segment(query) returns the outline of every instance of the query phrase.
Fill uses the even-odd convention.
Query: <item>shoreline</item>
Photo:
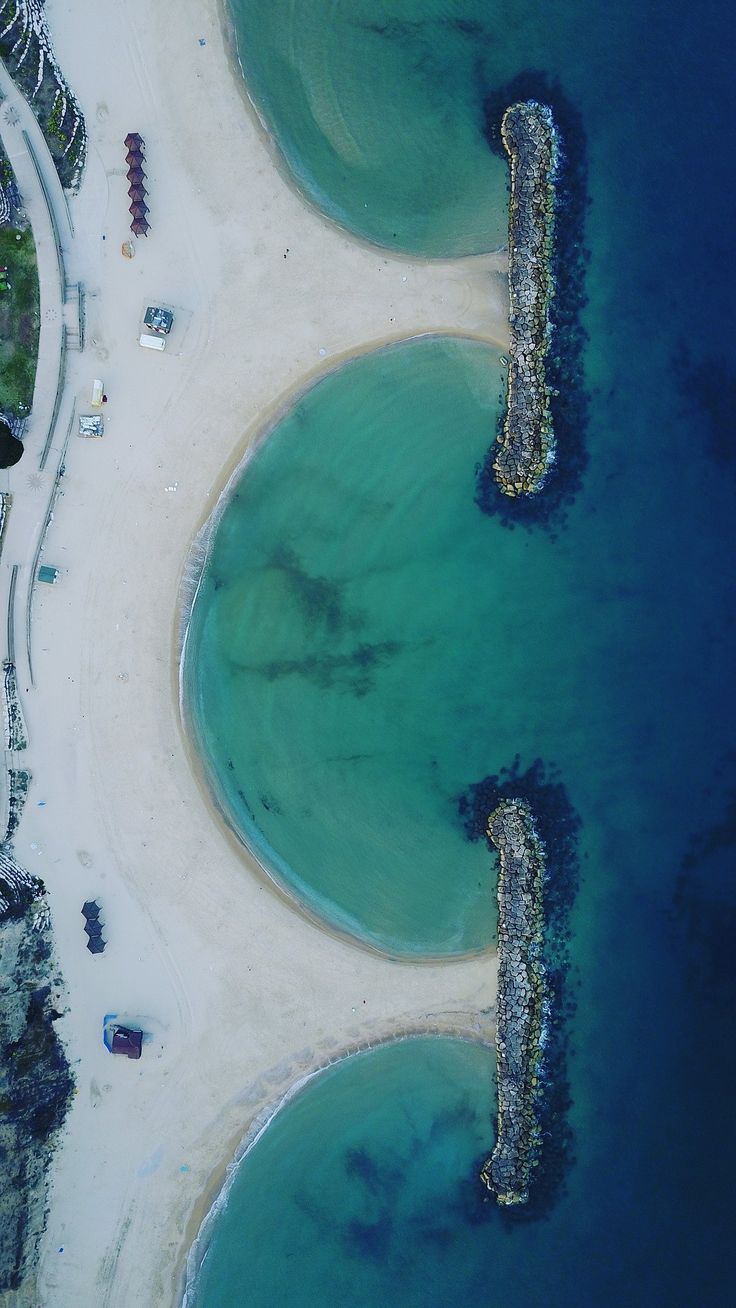
[[[34,791],[15,839],[19,853],[47,883],[57,956],[66,984],[66,1009],[58,1025],[79,1087],[50,1166],[50,1204],[33,1301],[64,1308],[89,1300],[105,1308],[126,1308],[134,1292],[159,1304],[174,1303],[174,1276],[218,1163],[225,1168],[255,1104],[345,1049],[412,1028],[427,1029],[428,1014],[476,1014],[481,1027],[493,1006],[495,960],[492,953],[416,963],[370,953],[316,928],[260,878],[255,862],[215,818],[182,744],[176,659],[183,567],[229,476],[293,395],[351,357],[425,334],[458,335],[506,347],[507,317],[503,254],[436,260],[403,255],[360,241],[307,204],[276,164],[275,147],[242,106],[248,90],[221,34],[222,6],[186,0],[167,15],[137,0],[102,14],[95,0],[78,0],[73,21],[52,2],[49,17],[56,54],[88,122],[89,161],[63,241],[66,278],[85,287],[86,350],[69,352],[54,451],[96,374],[110,395],[103,443],[70,442],[64,491],[46,540],[46,558],[60,565],[62,586],[35,593],[32,684],[24,651],[18,651],[18,675],[29,732]],[[39,373],[39,404],[28,430],[24,471],[7,477],[16,499],[3,557],[19,566],[19,598],[26,588],[32,551],[24,543],[43,517],[26,476],[45,438],[40,427],[54,387]],[[152,225],[132,264],[120,258],[118,244],[128,232],[120,142],[134,128],[146,137]],[[140,1065],[111,1058],[99,1040],[100,1015],[115,1010],[150,1033]],[[147,300],[173,304],[177,322],[166,356],[153,360],[137,348],[136,320]],[[110,938],[104,957],[91,958],[80,939],[78,904],[94,893],[101,896]],[[196,1074],[203,1064],[211,1070],[204,1086]]]
[[[196,595],[207,560],[206,553],[200,565],[195,565],[199,573],[196,582],[191,579],[194,571],[192,560],[198,552],[203,537],[208,541],[204,548],[208,551],[210,534],[216,529],[236,480],[243,475],[249,463],[274,430],[302,398],[324,380],[353,360],[386,351],[404,344],[427,338],[446,337],[458,340],[472,340],[502,351],[506,346],[503,340],[490,335],[456,329],[432,328],[409,335],[387,335],[376,341],[365,342],[343,353],[331,356],[328,362],[320,360],[313,369],[262,411],[248,428],[231,459],[227,461],[222,473],[221,484],[213,507],[207,509],[193,538],[191,548],[183,564],[177,600],[178,621],[176,625],[174,662],[179,669]]]
[[[507,246],[502,244],[492,249],[472,254],[426,256],[378,244],[351,230],[348,224],[340,222],[322,210],[301,187],[291,171],[275,135],[250,92],[248,79],[240,59],[235,25],[228,0],[212,0],[220,15],[220,28],[233,75],[238,83],[246,109],[255,125],[279,178],[317,218],[358,246],[371,251],[377,251],[402,263],[411,262],[438,265],[467,260],[485,260],[496,257],[505,258]]]
[[[178,594],[174,635],[173,673],[182,744],[193,775],[217,823],[237,850],[254,864],[263,881],[286,904],[317,929],[348,945],[390,961],[420,966],[436,965],[480,958],[496,951],[493,944],[460,953],[431,955],[427,954],[395,953],[355,933],[329,922],[287,886],[276,873],[271,871],[234,822],[221,801],[216,780],[212,778],[205,758],[195,741],[196,732],[187,703],[184,670],[187,643],[193,610],[208,563],[213,540],[231,497],[253,458],[278,425],[304,396],[352,360],[430,337],[448,337],[459,340],[476,340],[493,345],[487,338],[460,332],[427,331],[397,340],[385,340],[381,345],[369,344],[340,357],[333,357],[327,366],[320,366],[307,378],[276,401],[260,429],[245,439],[233,467],[225,472],[215,504],[195,535],[183,566]]]
[[[193,1233],[177,1277],[180,1289],[174,1308],[189,1308],[189,1295],[209,1248],[218,1216],[225,1205],[242,1163],[280,1112],[313,1080],[332,1067],[354,1056],[401,1042],[435,1036],[440,1038],[461,1040],[493,1049],[495,1043],[488,1032],[485,1036],[468,1023],[459,1023],[452,1018],[446,1025],[430,1022],[342,1049],[330,1058],[291,1083],[287,1089],[256,1113],[233,1147],[230,1160],[213,1171],[212,1182],[189,1223]]]

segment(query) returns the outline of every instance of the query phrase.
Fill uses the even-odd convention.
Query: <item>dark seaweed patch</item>
[[[322,623],[333,634],[346,630],[357,630],[363,625],[364,619],[356,613],[349,612],[344,601],[344,584],[323,577],[312,577],[302,565],[295,552],[285,546],[280,546],[274,552],[268,565],[279,570],[287,581],[308,622],[312,624]]]
[[[371,1223],[354,1220],[349,1223],[345,1233],[346,1243],[355,1250],[363,1257],[380,1262],[384,1261],[389,1249],[393,1232],[393,1220],[389,1212],[385,1212],[381,1217]]]
[[[677,385],[687,411],[700,421],[704,429],[706,452],[721,469],[736,469],[736,372],[723,357],[707,357],[696,363],[692,359],[688,346],[682,345],[671,362],[677,379]]]
[[[345,1158],[345,1171],[352,1179],[360,1182],[371,1195],[389,1200],[394,1197],[403,1180],[403,1169],[379,1160],[365,1148],[354,1148],[347,1151]]]
[[[263,675],[268,681],[290,676],[300,676],[325,690],[335,688],[347,690],[360,699],[374,688],[376,671],[399,653],[403,647],[402,642],[388,641],[371,645],[363,644],[344,654],[325,653],[308,655],[300,659],[271,660],[265,663],[256,665],[242,665],[245,670]]]
[[[508,162],[500,133],[504,111],[516,101],[533,99],[550,106],[561,138],[560,162],[556,185],[556,218],[555,249],[552,267],[556,290],[549,309],[553,332],[550,350],[545,363],[547,381],[552,391],[551,411],[556,443],[556,457],[538,494],[512,498],[501,493],[493,469],[495,440],[477,476],[476,501],[483,513],[498,517],[504,526],[541,527],[551,531],[562,526],[569,508],[580,491],[587,462],[587,436],[589,397],[584,385],[584,354],[587,335],[580,318],[587,301],[585,290],[585,270],[589,255],[584,245],[584,218],[588,204],[585,136],[581,116],[562,91],[558,82],[530,69],[484,98],[484,133],[490,149]]]
[[[565,1178],[573,1160],[573,1134],[568,1120],[571,1103],[568,1069],[569,1023],[575,1009],[570,974],[570,913],[577,891],[579,879],[578,843],[580,820],[555,769],[547,769],[539,758],[523,773],[518,755],[511,767],[470,786],[457,804],[468,839],[484,839],[495,858],[495,851],[486,834],[488,817],[502,799],[523,798],[530,804],[539,836],[545,845],[544,918],[544,961],[548,1002],[547,1035],[542,1066],[544,1085],[538,1113],[544,1143],[527,1205],[500,1209],[503,1222],[515,1223],[546,1216],[564,1189]]]
[[[736,952],[736,902],[733,889],[733,870],[736,847],[736,792],[726,796],[721,819],[691,836],[676,882],[672,904],[676,921],[686,936],[685,958],[689,985],[696,997],[707,1000],[709,1005],[733,1006],[736,1001],[736,973],[733,962]]]

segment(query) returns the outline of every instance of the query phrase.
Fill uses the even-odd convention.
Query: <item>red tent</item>
[[[146,175],[141,165],[141,164],[129,167],[127,174],[129,185],[142,185]]]
[[[124,143],[128,150],[133,150],[135,149],[142,150],[145,145],[144,141],[140,134],[136,132],[137,133],[129,133],[126,137]]]
[[[149,211],[148,206],[142,201],[132,202],[129,207],[129,211],[134,218],[144,218]]]
[[[143,158],[143,154],[139,147],[128,151],[126,158],[126,164],[130,167],[140,164]]]
[[[144,201],[147,193],[145,187],[139,183],[131,183],[128,189],[129,196],[132,201]]]
[[[146,237],[149,229],[149,224],[144,217],[139,219],[134,219],[131,225],[131,231],[136,235],[145,235]]]

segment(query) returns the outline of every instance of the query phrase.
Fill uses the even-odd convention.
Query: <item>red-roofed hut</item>
[[[142,1035],[141,1031],[120,1026],[115,1028],[112,1036],[111,1053],[126,1056],[133,1059],[140,1059],[142,1050]]]

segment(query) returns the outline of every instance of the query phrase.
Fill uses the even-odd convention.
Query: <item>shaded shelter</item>
[[[143,154],[141,148],[136,148],[128,151],[126,155],[126,164],[130,167],[140,165],[143,159]]]
[[[139,182],[135,181],[130,183],[128,190],[129,197],[133,201],[141,201],[145,199],[147,192],[145,187]]]
[[[133,201],[129,206],[129,211],[134,218],[144,218],[149,211],[148,207],[144,201]]]
[[[96,954],[104,952],[106,944],[101,935],[99,936],[90,937],[87,942],[87,947],[90,952]]]
[[[103,928],[101,922],[96,918],[92,918],[87,921],[84,929],[90,939],[101,936]]]
[[[129,185],[143,185],[146,175],[141,165],[129,167],[127,174]]]
[[[111,1050],[113,1054],[125,1055],[130,1058],[137,1059],[141,1058],[142,1042],[142,1032],[120,1026],[115,1029],[112,1037]]]
[[[147,235],[150,226],[144,217],[139,219],[135,219],[131,224],[131,231],[136,235]]]
[[[141,135],[136,132],[128,133],[124,141],[125,146],[129,150],[137,149],[141,150],[145,148],[145,143]]]
[[[86,901],[85,902],[82,907],[81,912],[87,920],[98,918],[101,910],[100,906],[96,900]]]

